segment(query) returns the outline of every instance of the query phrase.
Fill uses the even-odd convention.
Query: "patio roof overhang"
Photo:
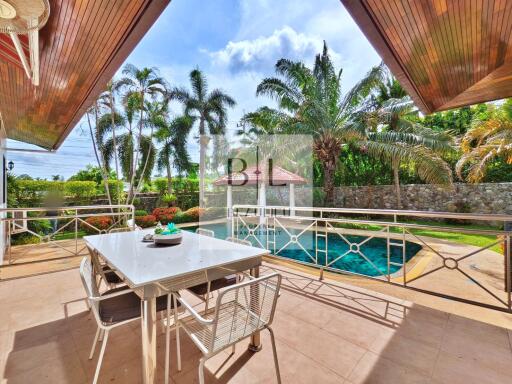
[[[0,111],[8,138],[34,144],[49,150],[57,149],[78,122],[124,61],[170,2],[170,0],[92,1],[50,0],[50,16],[48,22],[39,32],[40,59],[40,86],[34,86],[20,65],[12,60],[0,59]]]
[[[512,1],[502,0],[459,1],[439,0],[341,0],[346,8],[387,65],[424,113],[430,113],[512,96]]]

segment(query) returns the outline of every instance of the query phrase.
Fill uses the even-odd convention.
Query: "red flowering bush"
[[[166,224],[172,221],[174,217],[180,210],[179,208],[175,207],[170,207],[168,208],[155,208],[152,213],[152,214],[156,219],[156,221],[158,221],[162,223],[162,224]]]
[[[196,207],[192,207],[184,212],[184,214],[191,218],[195,221],[198,221],[201,215],[204,214],[205,210],[204,208]]]
[[[153,215],[146,215],[144,216],[136,216],[135,219],[135,223],[142,228],[146,228],[150,227],[155,226],[157,221],[155,216]]]
[[[107,230],[112,224],[112,218],[107,216],[95,216],[85,219],[85,223],[81,223],[81,228],[88,234],[98,234],[102,230]]]

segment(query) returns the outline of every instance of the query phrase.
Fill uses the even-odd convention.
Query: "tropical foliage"
[[[460,146],[463,154],[456,166],[456,170],[459,177],[463,179],[463,170],[467,165],[467,180],[471,182],[478,182],[482,181],[488,172],[489,168],[497,161],[501,161],[512,166],[512,99],[505,102],[502,107],[493,111],[489,118],[485,120],[476,120],[471,128],[462,138]]]
[[[217,135],[224,134],[227,122],[227,109],[236,105],[236,101],[220,89],[214,89],[209,93],[208,83],[205,75],[198,68],[191,71],[189,76],[190,80],[191,92],[185,88],[175,87],[170,93],[170,98],[180,101],[184,107],[184,113],[190,123],[197,123],[197,128],[199,136],[200,152],[199,170],[200,190],[200,194],[199,199],[200,205],[204,205],[204,191],[206,152],[206,147],[210,140],[210,135]]]

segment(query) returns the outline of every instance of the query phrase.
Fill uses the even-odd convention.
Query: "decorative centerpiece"
[[[173,245],[180,244],[182,240],[182,233],[181,229],[177,228],[174,223],[168,223],[166,227],[163,227],[159,222],[154,231],[153,240],[155,244],[169,245]]]

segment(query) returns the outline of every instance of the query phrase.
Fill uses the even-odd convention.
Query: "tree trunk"
[[[97,144],[94,138],[94,134],[91,123],[89,114],[87,114],[88,123],[91,137],[93,145],[95,156],[99,167],[102,174],[102,177],[109,205],[112,205],[109,188],[106,168],[104,162],[103,154],[101,152],[101,160],[98,151]],[[96,127],[98,122],[97,105],[94,105],[94,108]]]
[[[167,178],[167,190],[168,194],[172,194],[172,179],[170,162],[168,160],[166,164]]]
[[[143,123],[143,106],[142,104],[140,112],[139,129],[139,133],[137,143],[137,150],[135,156],[134,162],[132,164],[131,177],[129,186],[129,190],[126,203],[128,204],[132,204],[135,197],[134,194],[134,187],[136,171],[137,166],[138,162],[139,153],[141,150],[141,142]],[[144,95],[141,96],[144,97]]]
[[[400,187],[399,172],[400,162],[392,164],[393,172],[394,186],[395,190],[397,209],[401,209],[402,207],[401,196]]]
[[[324,205],[327,207],[334,207],[334,180],[335,162],[326,162],[324,165],[324,188],[325,194]]]
[[[119,169],[117,149],[117,145],[115,121],[115,106],[114,104],[115,102],[112,88],[110,91],[111,119],[112,129],[112,136],[114,148],[114,155],[116,174],[116,178],[117,200],[117,204],[121,204],[120,203],[121,194],[119,188]]]
[[[204,120],[205,119],[201,118],[199,126],[200,139],[200,153],[199,176],[199,189],[200,187],[199,196],[199,206],[204,208],[205,203],[204,199],[205,185],[205,171],[206,151],[206,147],[208,143],[208,138],[204,134]]]

